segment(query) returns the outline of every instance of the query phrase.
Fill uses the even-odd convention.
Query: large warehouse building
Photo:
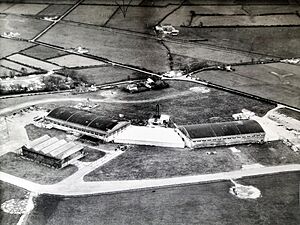
[[[98,115],[94,113],[87,111],[74,108],[70,107],[60,107],[53,110],[45,117],[46,121],[51,122],[53,127],[61,130],[77,132],[78,133],[89,136],[108,142],[113,140],[116,135],[117,135],[128,126],[130,125],[130,122],[124,121],[119,121],[103,119]]]
[[[84,156],[83,146],[76,144],[72,142],[68,142],[64,140],[60,140],[55,137],[52,138],[47,135],[41,137],[32,141],[28,144],[22,146],[22,156],[33,161],[52,167],[57,168],[62,168],[68,165],[73,161],[78,159]]]
[[[260,143],[264,141],[265,133],[259,123],[253,120],[245,120],[241,121],[237,121],[218,123],[213,123],[190,125],[184,125],[179,127],[179,130],[188,138],[185,138],[186,145],[189,147],[196,148],[207,147],[224,146],[240,144],[255,143]]]

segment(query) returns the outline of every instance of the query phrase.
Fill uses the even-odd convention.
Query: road
[[[202,183],[215,182],[233,179],[233,180],[240,179],[244,177],[248,177],[265,175],[279,173],[300,171],[300,164],[291,164],[287,165],[273,166],[259,168],[243,169],[234,171],[200,175],[187,176],[159,179],[130,180],[118,181],[83,182],[81,181],[74,183],[73,179],[71,183],[63,181],[53,185],[42,185],[31,182],[27,180],[10,175],[6,173],[0,172],[0,180],[36,193],[40,194],[44,193],[47,194],[62,195],[66,196],[87,195],[103,193],[109,193],[126,191],[151,188],[157,188],[190,184],[197,183]]]

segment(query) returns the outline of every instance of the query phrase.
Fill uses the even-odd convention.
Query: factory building
[[[96,114],[91,112],[70,107],[60,107],[53,110],[45,117],[45,121],[50,123],[54,128],[70,132],[75,132],[80,134],[85,135],[102,140],[106,142],[112,141],[116,135],[123,131],[126,127],[130,125],[130,122],[124,121],[109,120],[101,118],[100,116]]]
[[[68,142],[64,140],[60,140],[55,137],[52,138],[47,135],[41,137],[32,141],[21,148],[21,155],[26,158],[33,161],[52,167],[57,168],[62,168],[68,165],[74,161],[84,156],[83,146],[76,144],[73,142]]]
[[[208,147],[224,146],[240,144],[256,143],[260,143],[264,141],[265,133],[259,123],[253,120],[244,120],[242,121],[237,121],[217,123],[213,123],[190,125],[184,125],[179,127],[179,131],[187,137],[184,139],[187,147],[195,148]]]

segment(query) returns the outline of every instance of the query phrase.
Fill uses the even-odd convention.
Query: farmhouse
[[[101,118],[100,116],[96,114],[91,112],[70,107],[59,107],[51,111],[45,118],[45,120],[51,123],[53,127],[62,130],[71,132],[75,132],[80,134],[89,136],[108,142],[113,140],[115,135],[116,135],[126,128],[126,127],[130,125],[130,122],[124,121],[109,120]]]
[[[244,120],[242,121],[237,121],[218,123],[213,123],[190,125],[184,125],[179,127],[179,130],[186,136],[185,141],[187,146],[196,148],[207,147],[224,146],[240,144],[255,143],[259,143],[264,141],[265,133],[259,123],[253,120]]]
[[[64,140],[59,140],[55,137],[51,138],[47,135],[41,137],[32,141],[28,144],[22,146],[21,151],[22,149],[21,155],[26,158],[45,165],[56,168],[63,168],[69,164],[73,161],[83,157],[84,155],[83,146],[76,144],[72,142],[68,142]]]

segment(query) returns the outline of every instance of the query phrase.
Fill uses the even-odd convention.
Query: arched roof
[[[57,108],[56,108],[51,111],[48,115],[47,117],[71,123],[76,124],[83,126],[87,128],[92,128],[106,132],[114,128],[118,123],[117,121],[111,120],[102,119],[100,116],[94,113],[87,111],[74,108],[70,107],[66,107],[65,106]]]
[[[263,133],[264,133],[264,131],[258,122],[257,122],[253,120],[245,120],[241,121],[234,121],[230,122],[214,123],[201,124],[189,125],[184,125],[180,127],[181,132],[182,131],[188,136],[193,139],[204,138],[214,137],[229,136],[242,134]]]

